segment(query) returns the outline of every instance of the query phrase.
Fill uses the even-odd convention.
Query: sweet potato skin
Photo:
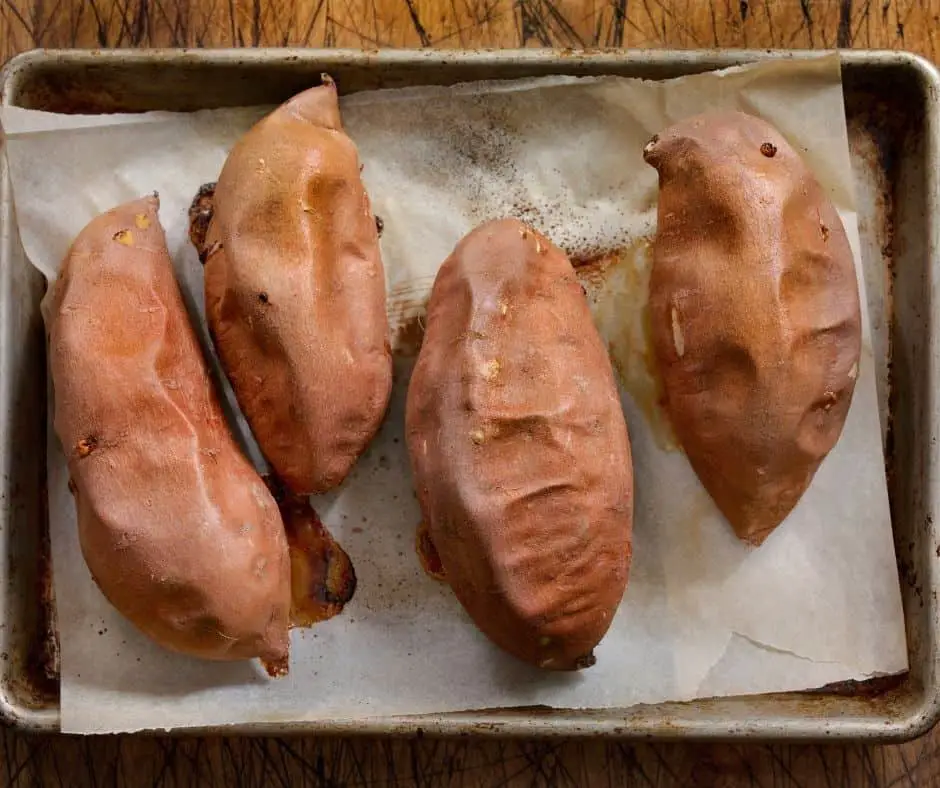
[[[521,659],[542,668],[564,670],[593,665],[593,650],[608,629],[626,587],[631,554],[632,468],[627,430],[608,355],[591,319],[588,306],[567,257],[540,234],[513,219],[484,224],[463,239],[439,271],[430,297],[426,333],[409,387],[406,409],[406,434],[420,506],[447,580],[476,625],[496,644]]]
[[[291,572],[286,538],[276,502],[232,438],[178,288],[157,213],[158,199],[151,197],[124,204],[94,219],[75,239],[55,283],[50,328],[50,363],[55,392],[55,430],[67,455],[83,556],[98,586],[115,608],[153,639],[167,648],[207,659],[230,660],[259,657],[275,663],[287,660]]]
[[[207,315],[215,344],[238,401],[265,456],[282,482],[295,494],[321,493],[339,485],[374,435],[385,414],[391,390],[392,366],[385,301],[385,282],[374,215],[361,180],[357,149],[342,128],[335,85],[327,79],[324,84],[298,94],[253,127],[232,149],[216,185],[203,250]]]
[[[650,285],[652,339],[665,394],[665,408],[694,470],[741,540],[760,545],[796,505],[841,433],[857,379],[861,342],[859,289],[851,250],[840,217],[812,173],[779,132],[762,120],[742,113],[712,113],[687,119],[661,133],[646,146],[645,158],[659,173],[658,225]]]

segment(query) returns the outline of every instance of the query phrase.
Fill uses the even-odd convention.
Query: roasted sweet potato
[[[215,187],[201,190],[191,209],[191,235],[204,261],[207,316],[214,341],[238,401],[261,448],[277,476],[295,494],[321,493],[339,484],[377,431],[387,407],[391,388],[392,368],[385,303],[385,282],[375,222],[360,176],[358,152],[341,125],[335,85],[326,76],[322,85],[297,95],[254,126],[232,149]]]
[[[440,269],[431,294],[425,336],[409,387],[406,410],[406,435],[419,502],[447,581],[477,626],[500,647],[541,668],[567,670],[593,665],[593,649],[606,633],[625,590],[631,556],[632,468],[627,430],[608,355],[591,318],[588,305],[567,256],[542,236],[515,219],[486,223],[463,239]]]
[[[740,113],[713,113],[687,119],[662,132],[646,146],[644,157],[659,173],[658,223],[649,293],[654,350],[665,393],[665,409],[697,475],[740,538],[758,545],[783,521],[807,489],[819,465],[840,437],[857,378],[861,343],[859,291],[852,253],[840,217],[809,169],[778,131],[762,120]]]
[[[55,394],[55,428],[67,458],[77,510],[81,550],[94,579],[111,604],[149,636],[167,648],[208,659],[227,660],[259,657],[272,663],[286,663],[289,643],[290,569],[287,541],[276,503],[231,436],[175,279],[154,196],[122,205],[94,219],[76,238],[63,264],[54,290],[50,324],[50,362]]]

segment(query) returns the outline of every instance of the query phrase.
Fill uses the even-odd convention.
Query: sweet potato
[[[643,153],[659,174],[658,224],[649,292],[654,351],[664,388],[666,410],[693,469],[740,538],[759,545],[788,515],[810,484],[819,465],[839,439],[857,379],[861,343],[859,291],[852,253],[840,217],[811,171],[778,131],[762,120],[740,113],[713,113],[686,119],[654,137]]]
[[[66,454],[76,503],[81,550],[96,583],[113,606],[150,637],[167,648],[208,659],[229,660],[258,657],[277,664],[287,662],[290,601],[290,567],[285,530],[273,497],[232,438],[175,280],[154,196],[122,205],[94,219],[76,238],[63,264],[54,290],[50,326],[50,363],[55,395],[55,429]]]
[[[523,660],[546,669],[571,670],[594,664],[593,649],[607,632],[626,586],[631,555],[632,467],[627,430],[608,355],[593,323],[585,297],[566,256],[539,233],[512,219],[483,224],[463,239],[439,270],[429,302],[426,332],[409,387],[406,408],[406,434],[419,502],[447,582],[476,624],[494,643]]]
[[[191,209],[191,235],[205,264],[206,309],[215,345],[239,403],[262,450],[277,476],[295,494],[321,493],[339,484],[377,431],[389,402],[392,368],[385,303],[385,279],[379,251],[376,222],[362,183],[357,149],[342,129],[335,86],[326,76],[323,84],[297,95],[254,126],[233,148],[214,187],[201,190]]]

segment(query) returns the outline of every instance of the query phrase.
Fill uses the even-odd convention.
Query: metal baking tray
[[[325,719],[301,725],[258,724],[225,731],[251,733],[477,734],[726,739],[908,739],[924,733],[940,716],[938,665],[940,562],[938,432],[940,365],[938,334],[940,228],[936,219],[940,192],[939,74],[927,61],[903,52],[842,52],[845,100],[860,204],[860,225],[875,335],[874,340],[890,497],[911,667],[904,677],[826,687],[818,691],[641,706],[623,710],[501,709],[355,722]],[[635,52],[511,51],[369,51],[280,49],[274,50],[33,51],[12,59],[0,75],[3,104],[58,112],[89,113],[195,109],[280,102],[329,71],[344,93],[374,88],[554,74],[607,75],[662,79],[769,58],[801,58],[815,53],[768,51]],[[17,234],[8,176],[0,172],[0,575],[0,716],[24,730],[55,731],[59,725],[55,627],[52,603],[45,488],[47,389],[44,337],[39,306],[45,282],[26,262]]]

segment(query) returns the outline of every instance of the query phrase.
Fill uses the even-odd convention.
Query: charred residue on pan
[[[37,454],[38,471],[37,499],[38,528],[35,558],[35,573],[30,586],[35,595],[16,600],[17,605],[30,608],[13,621],[5,622],[10,639],[3,658],[16,661],[13,671],[16,698],[28,708],[45,708],[59,703],[60,685],[59,640],[56,619],[49,524],[49,502],[46,469],[46,420],[43,416]],[[47,404],[44,386],[41,390],[41,412],[45,415]],[[14,496],[26,494],[25,490],[14,489]],[[29,505],[24,502],[18,504],[14,498],[11,505]],[[44,348],[42,363],[45,369]],[[23,567],[23,571],[29,572],[29,567]]]
[[[60,655],[53,580],[48,510],[48,491],[43,472],[42,499],[43,525],[39,537],[38,566],[36,584],[39,603],[37,634],[30,647],[28,660],[29,674],[34,691],[41,697],[58,697],[59,691],[60,663]]]

